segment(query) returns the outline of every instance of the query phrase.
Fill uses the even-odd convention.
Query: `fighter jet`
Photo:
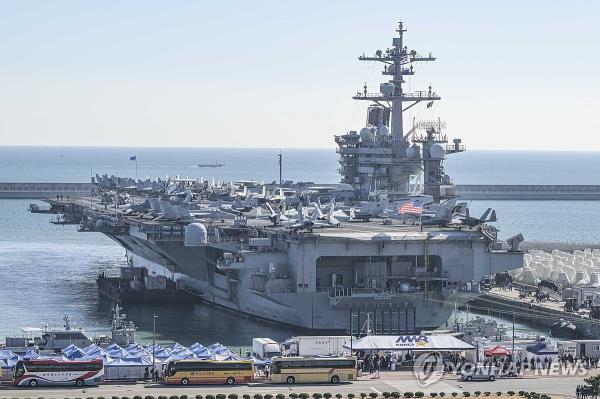
[[[490,208],[485,211],[482,216],[478,218],[470,216],[469,212],[469,208],[465,206],[464,213],[461,214],[453,215],[452,222],[447,225],[453,227],[475,227],[485,223],[493,222],[497,221],[496,212]]]

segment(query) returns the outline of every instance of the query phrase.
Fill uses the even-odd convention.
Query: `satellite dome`
[[[413,144],[413,145],[406,149],[406,156],[409,158],[418,158],[420,157],[421,149],[417,144]]]
[[[379,129],[379,135],[386,137],[389,135],[389,129],[385,126],[381,126]]]
[[[362,141],[365,142],[372,142],[373,140],[372,128],[370,127],[365,127],[360,130],[360,136]]]
[[[429,153],[431,158],[434,159],[443,159],[445,155],[445,150],[443,146],[439,144],[433,144],[429,149]]]
[[[208,234],[206,228],[203,224],[199,223],[190,223],[187,227],[186,225],[184,240],[184,246],[189,247],[201,246],[201,245],[206,243]]]

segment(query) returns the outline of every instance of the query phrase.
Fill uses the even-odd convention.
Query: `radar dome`
[[[184,246],[189,247],[201,246],[203,244],[207,243],[207,237],[208,235],[206,227],[200,223],[190,223],[187,227],[186,225],[184,240]]]
[[[360,130],[360,136],[362,141],[365,142],[372,142],[373,140],[372,129],[369,127],[365,127]]]
[[[445,155],[445,150],[443,146],[439,144],[433,144],[429,149],[429,153],[431,158],[434,159],[443,159]]]
[[[421,149],[417,144],[413,144],[413,145],[406,149],[406,156],[409,158],[419,158],[420,156]]]
[[[388,130],[387,126],[382,126],[378,129],[380,136],[386,137],[389,136],[389,128]]]

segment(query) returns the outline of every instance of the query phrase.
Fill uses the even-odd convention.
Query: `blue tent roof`
[[[23,355],[23,359],[31,360],[32,359],[36,359],[40,357],[39,353],[33,349],[32,348]]]
[[[15,360],[15,361],[19,360],[19,356],[10,350],[0,350],[0,359],[4,359]]]

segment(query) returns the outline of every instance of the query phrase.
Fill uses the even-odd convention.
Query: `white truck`
[[[279,343],[269,338],[253,338],[252,345],[252,355],[260,359],[269,359],[275,356],[280,356],[281,354]]]
[[[320,355],[324,356],[337,355],[349,355],[351,350],[344,348],[345,345],[349,347],[351,336],[298,336],[287,339],[282,345],[283,346],[282,351],[284,356],[316,356]]]

